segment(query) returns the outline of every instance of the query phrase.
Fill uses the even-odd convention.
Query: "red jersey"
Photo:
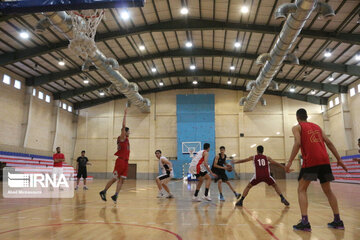
[[[122,142],[120,140],[120,135],[117,140],[117,147],[118,151],[113,155],[119,156],[118,157],[125,160],[129,160],[130,150],[130,146],[129,142],[128,137]]]
[[[259,154],[254,156],[255,177],[257,179],[269,178],[270,176],[270,171],[267,157],[265,155]]]
[[[325,147],[324,140],[322,136],[322,132],[321,128],[317,125],[313,123],[307,122],[300,122],[301,130],[301,149],[303,161],[302,168],[304,168],[326,164],[330,164],[329,157]]]
[[[58,159],[65,159],[64,154],[60,153],[55,153],[53,156],[53,160]],[[63,162],[54,162],[54,167],[61,167],[63,166]]]

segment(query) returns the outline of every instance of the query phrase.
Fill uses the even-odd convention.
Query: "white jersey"
[[[193,158],[191,164],[190,162],[189,172],[193,174],[199,174],[201,172],[205,172],[207,170],[205,166],[204,158],[204,154],[205,150],[200,150],[202,151],[197,152],[195,156]]]
[[[159,164],[160,170],[162,175],[167,175],[167,171],[165,167],[165,165],[169,167],[169,168],[171,167],[166,164],[163,164],[161,160],[164,159],[164,160],[168,160],[166,157],[162,156],[161,156],[159,160]],[[170,176],[173,176],[173,169],[170,173]]]

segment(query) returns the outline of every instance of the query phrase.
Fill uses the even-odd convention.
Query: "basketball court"
[[[159,239],[196,240],[227,239],[360,240],[360,2],[355,0],[266,0],[149,0],[5,1],[0,1],[0,239]],[[312,181],[307,189],[302,190],[307,182]]]

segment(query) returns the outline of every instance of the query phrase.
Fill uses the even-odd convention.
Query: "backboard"
[[[5,0],[0,2],[0,14],[5,14],[28,13],[44,12],[63,11],[73,10],[94,9],[119,8],[144,7],[145,0],[24,0],[20,1],[12,0]]]

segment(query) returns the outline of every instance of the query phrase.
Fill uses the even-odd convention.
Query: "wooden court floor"
[[[213,183],[210,190],[213,201],[209,203],[202,202],[198,203],[191,202],[192,191],[195,186],[181,181],[171,181],[170,187],[175,195],[175,199],[156,199],[157,191],[154,181],[140,180],[127,180],[119,197],[116,207],[111,201],[104,202],[100,200],[98,193],[105,184],[106,180],[95,180],[88,185],[89,191],[78,190],[73,199],[0,199],[0,239],[37,239],[126,239],[133,240],[137,239],[156,240],[162,239],[171,240],[181,239],[196,240],[229,239],[233,240],[242,239],[251,240],[286,239],[319,240],[342,239],[356,240],[360,239],[360,185],[333,183],[333,189],[337,196],[341,211],[341,216],[345,224],[345,230],[335,230],[327,228],[327,222],[332,221],[332,213],[319,184],[313,184],[309,189],[309,217],[312,227],[312,233],[292,231],[292,225],[297,223],[300,218],[296,189],[297,185],[297,180],[278,180],[277,182],[290,203],[288,208],[283,205],[274,190],[263,183],[253,188],[244,202],[244,208],[234,208],[235,199],[227,186],[223,185],[223,190],[226,201],[221,203],[217,199],[217,188]],[[237,190],[242,192],[248,181],[244,180],[232,181]],[[108,200],[115,190],[114,185],[107,194]]]

